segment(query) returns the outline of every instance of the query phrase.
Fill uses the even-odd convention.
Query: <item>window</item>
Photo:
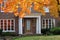
[[[27,22],[26,26],[27,30],[30,30],[30,20],[27,20]]]
[[[44,7],[44,11],[46,12],[49,12],[49,7]]]
[[[0,19],[0,29],[4,30],[2,31],[5,32],[15,32],[15,20],[13,19]]]
[[[0,8],[4,7],[6,7],[6,1],[8,0],[4,0],[0,5]],[[2,13],[3,12],[5,12],[1,9],[0,9]]]
[[[55,26],[55,19],[43,19],[42,22],[42,28],[51,28]]]

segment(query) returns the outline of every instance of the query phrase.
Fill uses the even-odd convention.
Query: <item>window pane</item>
[[[11,26],[11,29],[14,30],[14,26]]]
[[[43,20],[43,24],[45,24],[45,20]]]
[[[45,24],[44,24],[42,28],[45,28]]]
[[[8,20],[8,26],[10,26],[10,20]]]
[[[8,19],[1,19],[0,22],[0,26],[3,30],[7,32],[11,32],[11,30],[14,31],[15,30],[14,27],[14,20]]]
[[[2,7],[4,7],[4,2],[2,2],[1,7],[1,12],[2,10],[3,12]]]
[[[46,25],[46,28],[48,28],[48,25]]]
[[[43,24],[42,22],[42,28],[50,28],[54,27],[54,23],[52,18],[52,21],[51,19],[47,20],[49,19],[44,19],[42,20]]]
[[[11,20],[11,29],[14,30],[14,20]]]
[[[14,22],[15,21],[11,20],[11,24],[13,27],[14,23]]]
[[[44,7],[45,12],[49,12],[49,7]]]
[[[49,25],[49,28],[51,28],[51,25]]]
[[[45,20],[43,18],[42,23],[42,28],[45,28]]]
[[[51,20],[49,20],[49,26],[51,24]]]
[[[10,20],[8,20],[8,30],[10,30]]]
[[[4,26],[4,30],[7,30],[7,28],[8,27]]]
[[[46,20],[46,25],[48,25],[48,20]]]
[[[3,20],[1,20],[1,23],[3,23]]]
[[[10,21],[13,23],[13,20]]]
[[[4,20],[4,30],[7,30],[7,22],[8,21]]]
[[[3,20],[1,20],[1,27],[3,30]]]
[[[4,23],[6,23],[6,20],[4,20]]]
[[[30,30],[30,20],[27,20],[27,25],[26,23],[27,30]]]

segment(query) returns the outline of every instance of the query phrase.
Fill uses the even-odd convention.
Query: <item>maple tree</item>
[[[55,17],[59,17],[58,8],[58,4],[57,0],[50,0],[50,7],[49,5],[50,9],[50,14]]]
[[[44,8],[42,7],[46,6],[44,7],[49,7],[50,13],[52,16],[57,17],[58,17],[58,10],[56,9],[58,9],[57,5],[57,1],[55,0],[7,0],[4,7],[3,5],[1,9],[6,13],[9,12],[14,13],[15,16],[18,16],[22,18],[23,17],[27,14],[30,14],[31,12],[30,8],[33,7],[33,9],[37,11],[42,13],[42,15],[45,15]],[[4,0],[0,0],[0,4],[4,2]],[[19,7],[20,9],[18,12]]]

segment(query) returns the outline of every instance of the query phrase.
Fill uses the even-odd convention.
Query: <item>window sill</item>
[[[4,31],[3,29],[3,32],[15,32],[15,30],[11,30],[9,31],[10,30]]]

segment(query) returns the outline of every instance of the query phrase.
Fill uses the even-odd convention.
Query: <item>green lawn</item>
[[[57,36],[32,36],[20,37],[16,37],[12,39],[14,40],[60,40],[60,35],[55,35]]]

